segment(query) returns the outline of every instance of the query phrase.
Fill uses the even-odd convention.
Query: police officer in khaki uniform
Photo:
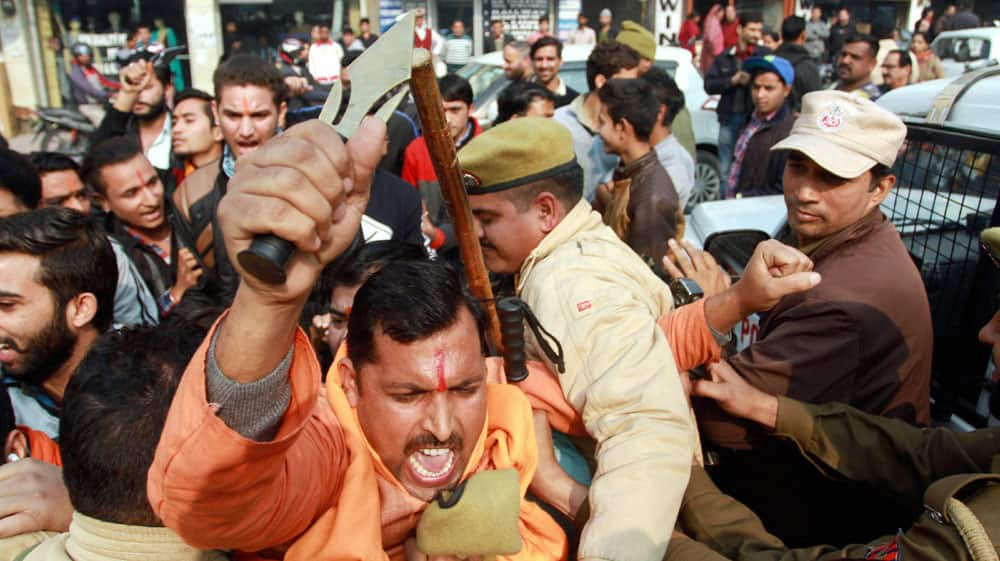
[[[908,531],[881,537],[866,544],[837,547],[825,545],[789,550],[763,527],[759,519],[746,507],[717,488],[702,468],[694,467],[679,520],[688,536],[710,546],[717,554],[734,561],[828,561],[846,559],[925,561],[973,561],[996,560],[1000,545],[1000,426],[961,434],[944,428],[923,429],[892,419],[868,414],[843,404],[811,405],[780,396],[769,395],[751,386],[723,362],[710,367],[711,380],[695,381],[692,388],[694,394],[716,400],[728,413],[758,423],[779,438],[791,439],[822,472],[881,488],[923,502],[926,511]],[[1000,365],[1000,310],[980,332],[980,340],[992,346],[994,362]],[[996,262],[1000,262],[1000,227],[985,231],[982,235]],[[693,554],[690,559],[711,560],[721,558],[710,551]],[[879,504],[864,504],[856,508],[877,509]]]
[[[572,494],[570,501],[543,495],[568,516],[586,520],[577,558],[616,561],[662,558],[670,538],[697,445],[697,435],[671,350],[656,321],[674,307],[669,289],[633,251],[619,239],[582,197],[583,171],[577,163],[569,130],[550,119],[528,117],[505,122],[473,139],[458,154],[487,267],[497,273],[517,275],[516,290],[548,332],[548,353],[538,339],[526,334],[527,358],[542,362],[556,375],[565,399],[580,416],[588,434],[597,444],[597,470],[589,492],[589,516],[579,516],[588,491]],[[750,310],[769,308],[784,294],[807,289],[819,282],[808,259],[797,251],[773,241],[758,253],[742,280],[723,293],[705,300],[703,329],[725,333]],[[783,272],[772,277],[771,266]]]

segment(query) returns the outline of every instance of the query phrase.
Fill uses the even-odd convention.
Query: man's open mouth
[[[456,453],[452,448],[423,448],[416,451],[408,457],[408,463],[418,482],[428,485],[438,484],[449,478],[455,467]]]

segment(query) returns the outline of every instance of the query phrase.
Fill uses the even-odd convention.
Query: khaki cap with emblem
[[[631,20],[626,20],[621,23],[621,28],[616,38],[618,42],[626,45],[638,52],[640,56],[649,60],[655,60],[656,56],[656,42],[652,33],[641,25]]]
[[[458,158],[465,177],[465,187],[470,196],[498,192],[543,179],[564,174],[578,167],[569,130],[552,119],[540,117],[525,117],[513,119],[498,125],[475,137],[459,151]]]
[[[834,91],[818,91],[806,94],[802,99],[802,112],[794,123],[789,136],[774,145],[770,150],[793,150],[801,152],[827,171],[841,178],[856,178],[879,163],[888,167],[892,166],[905,139],[906,127],[897,116],[872,102],[846,92]]]
[[[994,264],[1000,269],[1000,227],[985,228],[981,233],[981,239],[983,246],[988,252]]]

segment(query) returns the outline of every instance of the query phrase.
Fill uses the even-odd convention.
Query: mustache
[[[408,456],[420,449],[431,448],[446,448],[454,450],[461,449],[463,444],[463,438],[456,433],[452,433],[445,441],[439,441],[436,437],[429,433],[425,433],[416,437],[409,442],[405,449],[405,455]]]
[[[0,346],[5,345],[9,347],[13,350],[19,353],[24,354],[25,350],[18,346],[14,340],[7,337],[0,337]]]

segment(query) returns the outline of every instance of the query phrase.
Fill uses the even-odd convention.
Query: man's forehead
[[[34,289],[45,287],[36,281],[36,273],[40,265],[40,257],[23,253],[11,252],[0,252],[0,293],[28,295]]]
[[[203,112],[206,105],[211,103],[207,100],[196,98],[189,98],[181,101],[177,104],[174,110],[175,115],[180,115]]]
[[[271,90],[265,87],[247,84],[238,86],[234,85],[224,87],[219,97],[219,103],[224,107],[242,110],[244,106],[244,102],[252,106],[263,108],[276,109],[273,100]],[[269,107],[261,107],[265,105]]]

